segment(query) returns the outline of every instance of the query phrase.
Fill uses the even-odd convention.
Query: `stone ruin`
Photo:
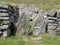
[[[17,35],[31,35],[32,33],[33,35],[37,36],[41,34],[45,34],[45,33],[51,34],[51,35],[59,35],[60,34],[60,10],[57,9],[50,9],[50,10],[42,10],[38,8],[33,8],[26,5],[22,5],[22,4],[16,6],[10,6],[10,5],[0,5],[0,34],[1,36],[6,37],[6,36],[15,35],[17,34]],[[31,24],[30,22],[33,22],[34,24]],[[30,24],[31,24],[31,25]],[[32,25],[33,25],[33,26]],[[33,28],[32,27],[33,27]],[[31,29],[32,28],[32,29]]]

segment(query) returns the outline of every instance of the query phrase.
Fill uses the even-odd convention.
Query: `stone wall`
[[[57,35],[57,34],[60,34],[60,11],[58,9],[42,10],[38,8],[33,8],[26,5],[18,5],[18,8],[19,8],[19,14],[20,16],[19,17],[20,17],[20,20],[18,20],[19,23],[18,23],[19,27],[17,26],[18,28],[17,28],[18,30],[22,30],[24,32],[23,30],[25,30],[27,34],[28,34],[31,27],[30,26],[28,22],[31,21],[31,18],[33,20],[34,23],[34,26],[32,32],[34,35],[37,35],[37,36],[41,34],[45,34],[45,33],[51,34],[51,35]],[[26,29],[21,29],[24,28],[24,25]],[[21,25],[22,25],[22,28],[21,28]],[[26,26],[26,25],[28,25]],[[21,22],[21,23],[20,23]],[[22,24],[23,24],[23,25]],[[21,32],[21,31],[20,31]],[[24,34],[25,34],[25,33]]]

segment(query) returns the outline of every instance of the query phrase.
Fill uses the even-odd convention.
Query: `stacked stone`
[[[56,35],[57,33],[56,28],[57,30],[58,25],[57,18],[57,11],[55,10],[49,10],[47,16],[47,20],[48,18],[47,23],[47,30],[49,34]]]
[[[31,20],[35,22],[38,18],[39,17],[39,14],[38,14],[38,9],[35,9],[35,8],[30,7],[26,5],[18,5],[18,8],[19,8],[19,18],[17,23],[17,25],[20,25],[16,27],[19,27],[17,30],[19,34],[19,31],[21,32],[22,31],[22,32],[26,32],[28,34],[29,29],[32,28],[30,27],[29,22]],[[22,31],[22,29],[19,26],[22,26],[23,29],[24,31]],[[19,24],[27,24],[23,26]],[[20,35],[25,34],[23,33],[22,34],[20,33]],[[24,21],[23,23],[22,21]],[[22,23],[20,23],[20,22],[22,22]],[[24,26],[26,27],[24,28]],[[19,30],[20,28],[21,30]],[[21,20],[23,20],[21,21]],[[19,22],[19,23],[18,22]],[[19,31],[18,30],[19,30]]]
[[[12,28],[14,28],[14,24],[15,20],[14,18],[15,18],[14,14],[15,12],[14,7],[9,5],[3,5],[5,4],[1,5],[0,6],[0,35],[2,35],[4,37],[11,35],[12,30],[13,32]]]
[[[33,8],[25,5],[20,5],[18,7],[19,8],[19,20],[18,21],[19,23],[18,24],[19,26],[16,27],[19,27],[22,26],[23,27],[23,29],[22,28],[18,28],[18,29],[25,30],[26,32],[29,30],[30,26],[28,25],[28,22],[31,19],[34,21],[34,30],[33,30],[33,33],[34,35],[38,35],[42,33],[43,34],[44,32],[48,32],[49,34],[56,35],[56,34],[60,34],[60,13],[59,10],[51,9],[51,10],[41,10],[37,8]],[[26,26],[25,24],[27,24],[27,26],[26,29],[24,29],[24,26]],[[29,18],[26,17],[28,16]],[[22,26],[22,25],[24,25],[24,26]],[[19,22],[22,22],[22,23]],[[23,13],[25,13],[23,14]],[[26,21],[28,21],[26,22]],[[21,24],[23,24],[21,25]],[[26,29],[28,29],[26,30]],[[23,20],[23,21],[22,21]],[[23,22],[24,22],[24,23]],[[28,28],[27,27],[28,27]],[[19,31],[18,31],[19,32]],[[23,31],[22,31],[23,32]]]
[[[57,18],[58,26],[56,30],[58,35],[60,34],[60,10],[57,11],[57,16],[58,20]]]

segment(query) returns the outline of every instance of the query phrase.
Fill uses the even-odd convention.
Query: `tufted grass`
[[[24,42],[22,39],[22,37],[16,36],[13,36],[5,38],[0,38],[0,45],[33,45],[29,42]]]
[[[42,38],[42,43],[44,43],[46,45],[60,45],[60,35],[50,36],[52,35],[46,35],[42,36],[43,40]]]
[[[60,0],[37,0],[39,1],[35,0],[0,0],[0,4],[6,4],[15,5],[23,3],[31,5],[29,4],[37,4],[34,6],[31,7],[38,7],[38,8],[47,10],[48,9],[60,9]]]
[[[60,0],[0,0],[1,3],[5,3],[3,2],[9,3],[7,2],[14,3],[20,3],[31,4],[35,4],[33,3],[38,4],[42,4],[40,3],[45,4],[60,4]]]

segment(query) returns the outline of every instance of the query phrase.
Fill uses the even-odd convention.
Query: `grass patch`
[[[59,35],[55,36],[47,35],[43,35],[45,36],[41,36],[43,37],[42,42],[43,43],[47,45],[60,45],[60,36]]]
[[[4,39],[0,39],[0,45],[29,45],[27,44],[31,45],[31,43],[30,42],[26,42],[22,41],[22,37],[16,36],[12,36]]]
[[[60,0],[37,0],[39,1],[35,0],[0,0],[0,4],[4,4],[17,5],[19,2],[19,4],[24,3],[29,5],[33,4],[37,4],[36,5],[31,7],[37,7],[41,9],[47,9],[45,10],[50,9],[60,9],[60,5],[58,4],[60,4]],[[39,5],[42,4],[44,5]]]
[[[22,37],[18,36],[13,36],[6,38],[4,38],[0,39],[0,45],[30,45],[34,44],[39,43],[47,45],[60,45],[60,36],[58,35],[54,36],[48,35],[43,35],[39,36],[42,37],[42,40],[38,41],[40,42],[36,41],[32,41],[31,38],[35,37],[32,35],[30,36],[28,36],[24,37],[24,39],[27,38],[28,38],[28,41],[27,42],[23,41],[23,39]]]

